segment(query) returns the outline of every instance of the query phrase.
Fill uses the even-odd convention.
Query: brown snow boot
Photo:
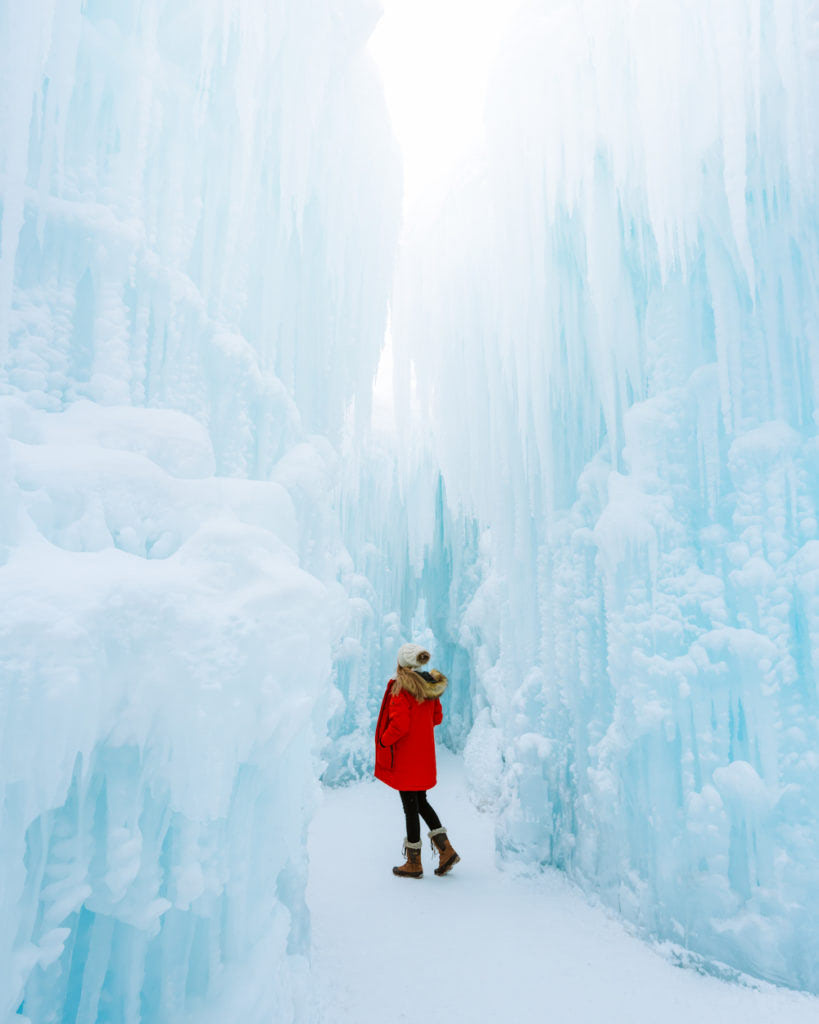
[[[434,872],[436,876],[442,876],[449,872],[460,860],[459,856],[452,846],[447,836],[446,829],[442,827],[431,831],[428,834],[431,841],[433,852],[439,852],[439,865]]]
[[[402,850],[407,859],[403,865],[393,867],[393,874],[402,877],[417,878],[421,878],[423,874],[421,859],[421,853],[422,845],[420,841],[413,843],[409,842],[405,839]]]

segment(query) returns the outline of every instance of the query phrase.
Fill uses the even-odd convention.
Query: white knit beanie
[[[405,668],[415,670],[420,669],[430,661],[430,655],[428,651],[420,645],[412,643],[408,643],[403,645],[399,648],[397,657],[399,666]],[[420,655],[426,655],[423,659],[419,660]]]

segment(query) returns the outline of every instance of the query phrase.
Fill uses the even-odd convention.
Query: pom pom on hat
[[[408,643],[401,646],[398,651],[398,665],[404,668],[415,670],[421,668],[429,662],[430,658],[429,652],[418,644]]]

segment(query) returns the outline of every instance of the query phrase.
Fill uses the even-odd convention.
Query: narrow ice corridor
[[[461,759],[445,754],[439,761],[439,783],[431,796],[463,860],[448,877],[438,878],[424,832],[423,879],[395,879],[390,870],[400,859],[403,820],[397,793],[370,779],[338,790],[326,790],[310,829],[310,872],[306,896],[312,919],[315,1020],[324,1024],[489,1024],[512,1021],[522,1024],[714,1024],[814,1024],[819,1017],[819,999],[745,979],[731,983],[673,964],[684,951],[667,947],[655,949],[629,934],[614,914],[590,902],[558,872],[520,874],[497,866],[491,817],[472,807]]]
[[[336,1024],[399,1020],[702,1021],[793,1024],[817,1017],[819,917],[819,2],[802,0],[0,0],[0,1024]],[[374,719],[403,642],[425,643],[451,683],[443,698],[441,808],[464,858],[451,878],[395,884],[402,823],[394,794],[372,783]]]

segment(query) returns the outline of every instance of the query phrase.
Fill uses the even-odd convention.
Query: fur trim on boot
[[[422,844],[419,840],[417,843],[412,843],[405,839],[402,850],[407,859],[403,865],[393,867],[393,874],[400,877],[421,878],[423,874],[421,859],[421,854]]]
[[[446,829],[442,827],[428,832],[433,852],[439,853],[439,865],[434,872],[436,876],[442,876],[448,873],[461,859],[452,846],[447,836]]]

